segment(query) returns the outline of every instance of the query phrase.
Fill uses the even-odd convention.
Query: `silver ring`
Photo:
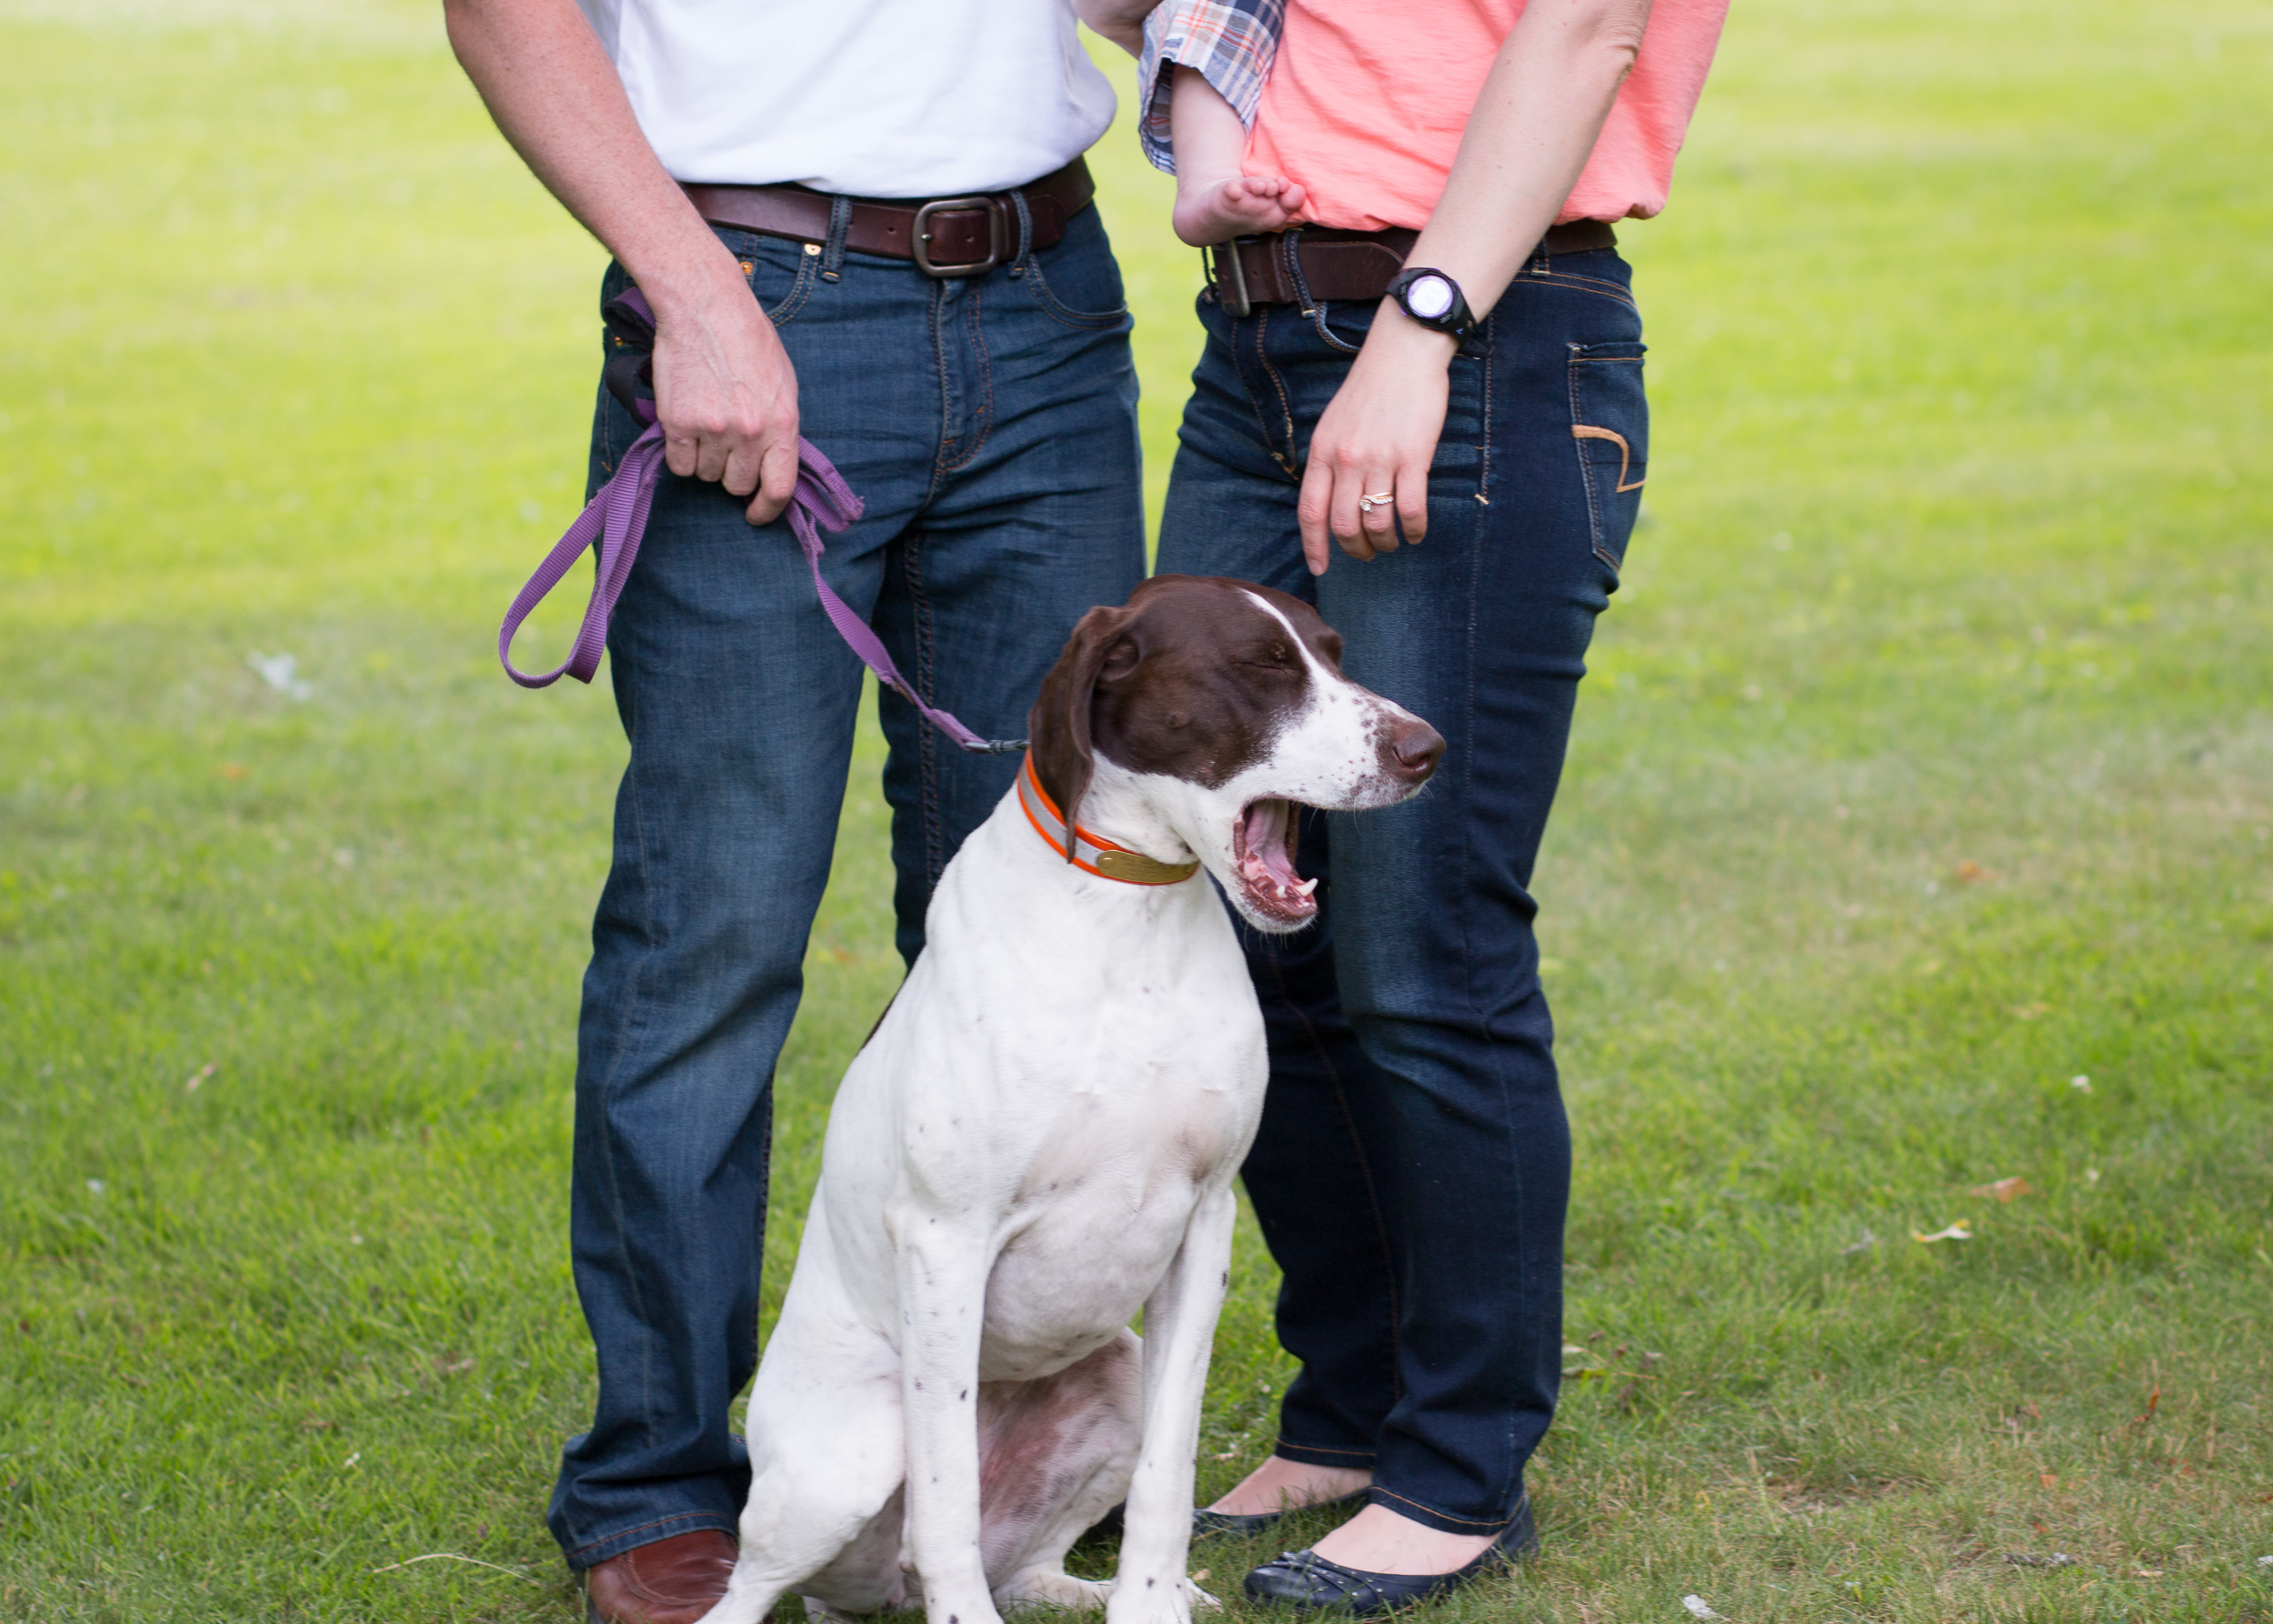
[[[1362,514],[1369,514],[1374,508],[1389,505],[1393,498],[1394,491],[1360,496],[1357,505]]]

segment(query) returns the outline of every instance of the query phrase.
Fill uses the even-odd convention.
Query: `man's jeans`
[[[548,1522],[573,1566],[585,1568],[637,1545],[700,1529],[735,1529],[747,1479],[745,1447],[728,1432],[728,1404],[755,1370],[773,1068],[801,994],[801,959],[826,879],[852,749],[863,667],[826,621],[787,526],[750,526],[740,497],[664,472],[641,554],[609,627],[610,672],[631,755],[617,797],[613,865],[597,912],[579,1030],[572,1215],[575,1278],[597,1351],[599,1393],[592,1429],[567,1443]],[[1019,738],[1040,681],[1085,609],[1124,600],[1144,572],[1130,321],[1105,231],[1094,207],[1076,216],[1059,245],[976,278],[932,281],[908,263],[722,230],[796,366],[803,427],[866,503],[866,517],[829,542],[824,568],[833,587],[876,627],[901,668],[926,696],[987,738]],[[888,692],[883,701],[901,953],[915,957],[929,894],[949,857],[1013,783],[1020,757],[966,756]],[[595,426],[591,479],[606,479],[639,426],[603,392]],[[626,285],[612,266],[602,298]]]
[[[1242,932],[1268,1028],[1273,1069],[1262,1129],[1243,1173],[1284,1278],[1277,1329],[1304,1368],[1284,1400],[1277,1455],[1375,1471],[1374,1500],[1449,1532],[1496,1531],[1517,1507],[1524,1467],[1552,1418],[1561,1343],[1561,1249],[1570,1154],[1527,888],[1559,773],[1592,625],[1615,588],[1647,464],[1640,326],[1623,260],[1610,249],[1531,260],[1484,326],[1487,355],[1451,362],[1450,408],[1431,475],[1427,541],[1361,565],[1337,552],[1315,583],[1301,564],[1295,502],[1310,436],[1374,317],[1371,306],[1266,306],[1236,322],[1207,295],[1199,305],[1207,336],[1171,478],[1157,567],[1247,578],[1307,596],[1347,638],[1348,675],[1434,724],[1449,748],[1424,794],[1391,810],[1306,818],[1300,869],[1324,877],[1320,926],[1291,937]]]

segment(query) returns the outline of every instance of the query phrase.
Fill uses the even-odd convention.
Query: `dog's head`
[[[1080,621],[1029,715],[1030,747],[1037,777],[1072,825],[1087,800],[1110,812],[1115,835],[1131,819],[1179,842],[1216,877],[1242,915],[1258,928],[1277,933],[1299,928],[1317,912],[1309,886],[1294,870],[1295,803],[1339,811],[1387,807],[1415,794],[1433,772],[1446,747],[1430,726],[1341,675],[1342,639],[1308,606],[1283,592],[1219,577],[1161,576],[1144,583],[1124,606],[1094,608]]]

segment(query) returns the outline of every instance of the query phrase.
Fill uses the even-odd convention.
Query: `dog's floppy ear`
[[[1027,719],[1029,745],[1037,777],[1058,807],[1066,824],[1066,857],[1071,862],[1075,848],[1074,830],[1080,805],[1095,772],[1091,715],[1096,686],[1117,646],[1127,651],[1120,657],[1133,666],[1134,649],[1123,640],[1136,612],[1126,607],[1098,606],[1088,611],[1078,622],[1060,657],[1046,677]]]

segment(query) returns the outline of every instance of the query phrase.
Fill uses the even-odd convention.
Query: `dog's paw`
[[[1059,1570],[1031,1570],[1016,1576],[993,1593],[997,1605],[1006,1610],[1015,1608],[1046,1608],[1067,1610],[1092,1611],[1105,1608],[1113,1589],[1109,1583],[1076,1579]]]
[[[1190,1624],[1195,1609],[1220,1609],[1218,1600],[1188,1577],[1177,1583],[1142,1596],[1142,1599],[1136,1605],[1126,1605],[1132,1599],[1115,1591],[1119,1604],[1108,1609],[1107,1624]]]

